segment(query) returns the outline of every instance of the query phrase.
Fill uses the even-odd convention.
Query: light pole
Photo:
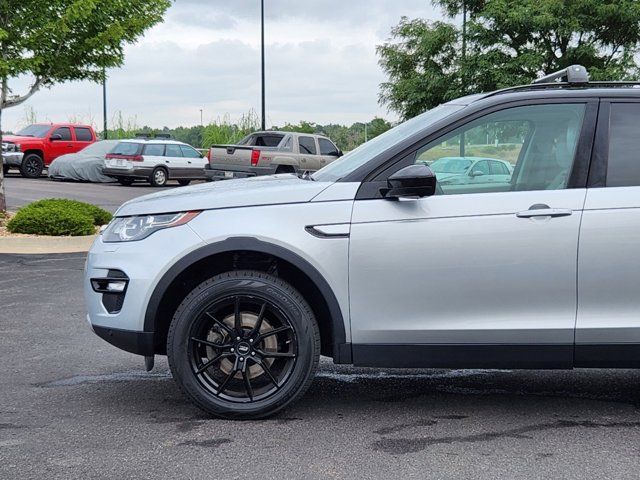
[[[103,68],[103,80],[102,84],[103,90],[103,139],[106,140],[108,139],[107,118],[107,104],[106,81],[106,68]]]
[[[200,125],[203,126],[203,109],[198,110],[200,111]]]
[[[261,93],[262,103],[261,107],[262,111],[261,120],[261,128],[263,131],[266,129],[265,98],[265,55],[264,16],[264,0],[261,0],[261,82],[262,88]]]

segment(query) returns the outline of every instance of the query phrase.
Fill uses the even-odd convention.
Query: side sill
[[[575,346],[575,367],[580,368],[640,368],[640,344],[635,343],[631,344],[579,344]]]
[[[516,344],[414,344],[405,345],[384,344],[352,344],[353,362],[355,366],[394,368],[479,368],[498,369],[502,368],[517,369],[573,369],[574,346],[570,344],[558,344],[538,345]]]
[[[92,328],[97,335],[109,343],[125,351],[136,354],[146,356],[154,356],[154,332],[144,332],[125,330],[98,326],[92,325]]]

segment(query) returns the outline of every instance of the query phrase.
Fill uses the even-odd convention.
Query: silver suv
[[[259,418],[275,413],[303,394],[313,378],[320,354],[333,358],[333,362],[375,367],[515,368],[640,367],[640,138],[636,127],[640,112],[640,90],[632,84],[588,83],[582,68],[571,67],[560,82],[541,83],[461,98],[433,109],[377,137],[306,179],[287,174],[200,185],[146,196],[124,204],[89,252],[86,273],[86,297],[91,325],[96,334],[122,349],[145,356],[150,369],[155,354],[167,355],[174,378],[185,394],[198,406],[214,415],[229,418]],[[510,165],[508,175],[460,175],[456,182],[440,184],[428,165],[442,158],[491,158]]]

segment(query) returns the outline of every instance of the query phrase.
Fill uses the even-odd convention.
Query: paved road
[[[85,324],[81,293],[82,255],[63,256],[0,256],[0,479],[170,478],[213,479],[256,478],[309,479],[466,478],[480,479],[585,478],[637,478],[640,465],[640,373],[631,370],[546,372],[519,371],[371,370],[322,363],[319,374],[305,398],[273,419],[250,422],[212,420],[184,400],[169,375],[166,362],[160,358],[153,373],[144,373],[141,358],[114,349],[91,333]]]
[[[164,189],[177,187],[177,183],[171,182],[167,187],[155,188],[145,183],[136,183],[130,187],[125,187],[116,183],[104,184],[98,184],[71,182],[64,182],[52,181],[44,177],[39,179],[25,179],[14,173],[9,173],[5,180],[5,185],[8,210],[15,210],[31,202],[44,198],[70,198],[94,204],[113,212],[124,202],[136,197]]]

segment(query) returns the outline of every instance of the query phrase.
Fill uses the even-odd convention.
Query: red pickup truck
[[[31,125],[21,130],[14,135],[6,135],[2,137],[2,148],[3,170],[5,174],[12,168],[17,168],[23,177],[32,178],[37,178],[41,175],[44,168],[50,164],[53,160],[62,155],[77,152],[96,141],[96,135],[92,127],[87,125],[63,124],[37,124]]]

